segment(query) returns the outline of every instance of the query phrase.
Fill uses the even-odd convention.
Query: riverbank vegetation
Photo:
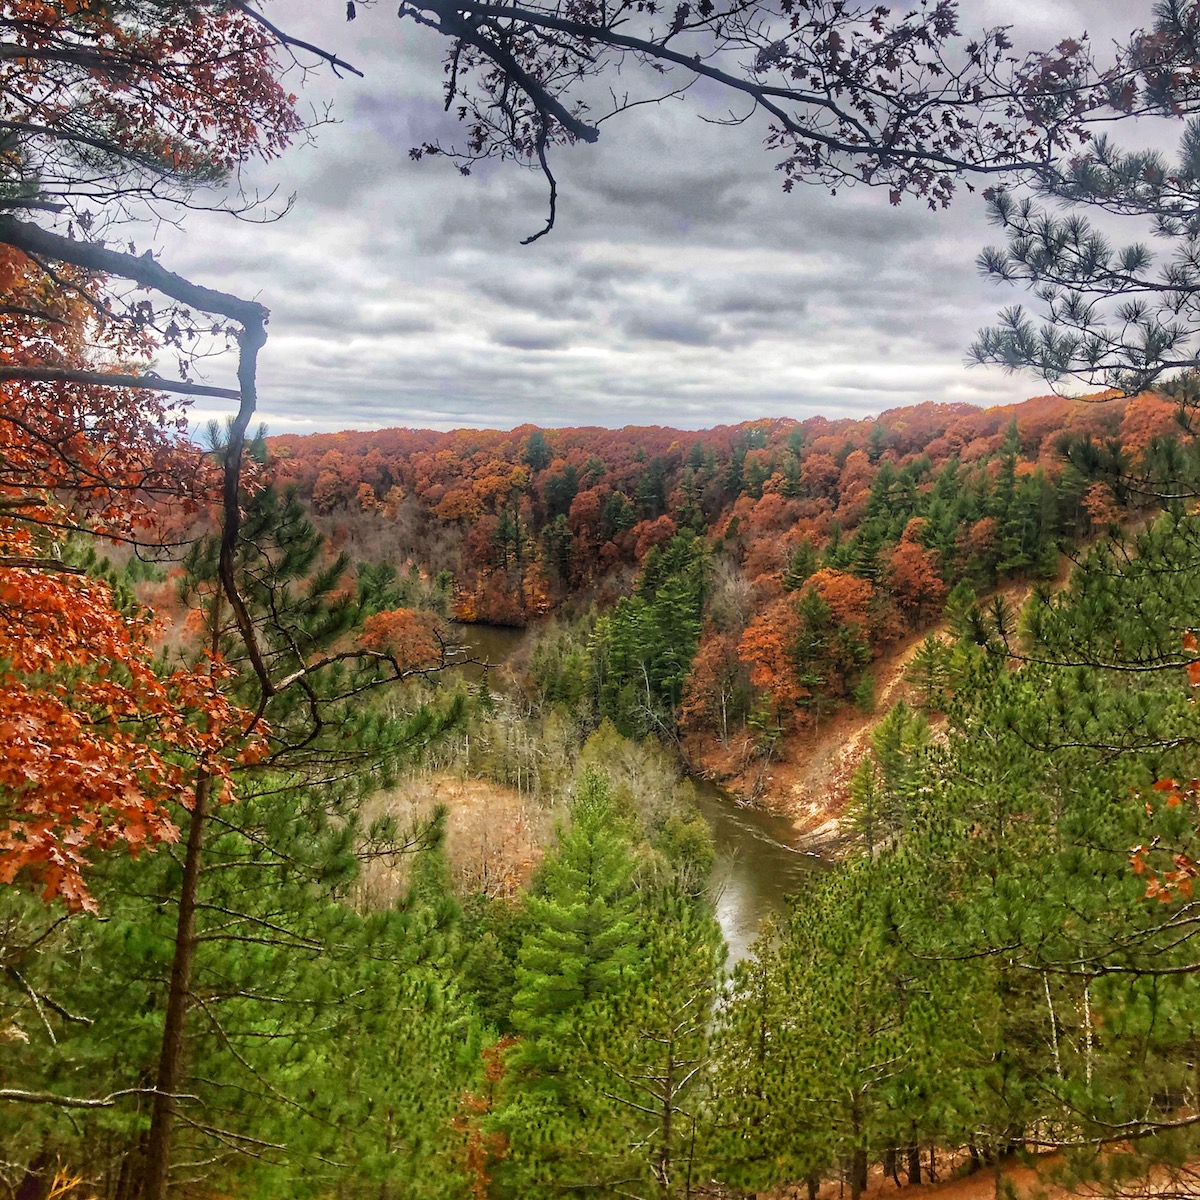
[[[775,760],[818,738],[839,710],[873,711],[880,668],[944,620],[960,626],[976,597],[1059,577],[1067,550],[1155,512],[1155,492],[1135,481],[1162,477],[1183,436],[1175,402],[1148,393],[1133,399],[1095,397],[1088,405],[1048,396],[998,410],[926,404],[865,421],[767,421],[692,434],[660,429],[423,433],[396,431],[271,439],[275,477],[315,503],[323,529],[357,556],[399,558],[422,570],[439,563],[453,575],[448,610],[463,619],[538,626],[540,636],[520,674],[521,702],[532,713],[557,703],[611,720],[628,737],[652,736],[678,746],[696,768],[731,780],[744,796],[757,798]],[[929,643],[916,658],[928,699],[940,669],[937,650]]]
[[[1159,277],[1143,246],[1114,252],[1089,224],[992,189],[991,214],[1009,241],[980,262],[996,278],[1033,284],[1048,325],[1012,310],[974,346],[974,358],[1111,387],[1081,404],[1051,396],[996,410],[927,403],[864,421],[764,419],[696,434],[661,428],[252,435],[266,307],[182,278],[127,241],[147,214],[159,221],[306,131],[282,77],[291,61],[354,69],[239,3],[21,1],[0,13],[0,1176],[13,1200],[162,1200],[172,1195],[393,1200],[742,1196],[780,1188],[861,1197],[873,1173],[900,1183],[992,1166],[998,1196],[1013,1158],[1052,1148],[1061,1185],[1170,1200],[1195,1193],[1200,1114],[1196,692],[1200,679],[1195,350],[1197,134],[1188,132],[1176,167],[1151,153],[1123,153],[1092,131],[1134,114],[1193,114],[1200,9],[1170,0],[1104,70],[1075,39],[1017,61],[1004,30],[961,43],[952,3],[904,16],[816,2],[769,12],[737,4],[572,6],[406,0],[398,13],[449,39],[447,105],[469,123],[467,157],[535,161],[558,198],[547,154],[640,98],[597,117],[570,89],[633,57],[763,104],[787,184],[860,182],[946,204],[963,172],[1035,179],[1045,197],[1148,218],[1175,255]],[[727,964],[712,888],[714,843],[678,763],[767,768],[853,711],[879,714],[839,813],[846,860],[808,878],[746,958]],[[503,671],[462,661],[449,620],[534,628]],[[171,394],[232,401],[237,414],[199,445]],[[237,348],[237,388],[198,383],[194,367],[220,344]],[[908,699],[877,685],[877,665],[902,642],[910,646]]]
[[[879,1168],[916,1182],[951,1163],[987,1165],[1042,1147],[1063,1150],[1062,1172],[1119,1187],[1151,1168],[1173,1179],[1193,1158],[1198,998],[1192,932],[1200,797],[1191,771],[1197,640],[1181,616],[1200,601],[1196,521],[1186,500],[1161,501],[1084,551],[1065,586],[1039,585],[1020,614],[947,579],[943,630],[912,661],[913,701],[882,712],[842,814],[848,861],[812,882],[727,978],[708,887],[713,845],[669,754],[645,736],[647,719],[686,721],[684,700],[712,608],[755,589],[727,581],[734,565],[720,537],[683,532],[648,550],[628,599],[529,635],[503,671],[448,667],[440,614],[453,592],[425,575],[353,567],[321,538],[297,501],[268,487],[247,498],[243,592],[269,654],[329,658],[302,704],[268,698],[262,739],[235,769],[236,790],[215,808],[182,810],[187,844],[96,858],[85,877],[98,918],[51,906],[21,882],[3,889],[5,1072],[0,1127],[14,1186],[82,1165],[97,1195],[132,1196],[146,1164],[168,1040],[174,1173],[255,1195],[547,1196],[573,1192],[679,1197],[841,1179],[855,1196]],[[184,664],[237,628],[212,584],[215,544],[198,540],[174,583],[183,621],[163,646]],[[826,566],[830,547],[807,540],[811,587],[780,588],[810,638],[868,575]],[[220,694],[246,712],[263,706],[257,675],[230,641]],[[168,581],[132,563],[107,572],[128,603]],[[829,661],[795,634],[791,671]],[[192,957],[180,982],[176,944],[190,909]],[[774,710],[761,729],[781,738],[794,731]],[[1184,463],[1174,442],[1155,441],[1145,451]],[[453,812],[438,800],[439,780],[457,780]],[[374,685],[398,668],[405,679],[375,701]],[[187,1020],[171,1024],[172,993],[183,988]],[[829,709],[795,707],[810,730]],[[429,607],[390,605],[396,587]],[[823,599],[820,575],[848,583]],[[1017,478],[1011,451],[993,475]]]

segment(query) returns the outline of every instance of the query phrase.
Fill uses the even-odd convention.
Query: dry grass
[[[444,774],[415,775],[397,788],[372,799],[367,816],[393,815],[404,827],[428,818],[439,804],[448,810],[445,851],[455,889],[461,894],[483,893],[490,898],[508,898],[516,895],[528,881],[552,833],[556,814],[529,796],[489,781]],[[405,888],[405,861],[392,865],[375,862],[364,879],[364,898],[373,905],[393,902]]]

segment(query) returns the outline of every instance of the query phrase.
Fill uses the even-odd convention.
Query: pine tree
[[[627,736],[674,736],[684,685],[697,649],[707,577],[707,553],[703,542],[690,534],[679,534],[665,547],[653,549],[646,559],[635,595],[623,598],[611,613],[597,622],[592,649],[600,713],[611,718]]]
[[[783,580],[784,589],[788,591],[798,591],[813,573],[818,569],[819,561],[816,549],[810,538],[806,537],[792,553]]]
[[[936,634],[930,633],[918,646],[910,659],[906,672],[906,679],[916,689],[921,707],[927,712],[941,711],[946,702],[951,673],[950,661],[951,650]]]
[[[221,974],[219,945],[257,947],[235,961],[262,977],[292,970],[280,948],[317,950],[322,940],[301,930],[307,918],[305,869],[334,883],[353,867],[359,835],[384,854],[398,855],[411,846],[408,835],[386,820],[364,831],[352,810],[333,815],[372,785],[372,770],[387,775],[460,716],[457,707],[389,717],[362,701],[391,672],[377,656],[366,656],[360,665],[335,653],[323,669],[311,663],[353,627],[358,614],[352,599],[337,588],[348,564],[343,556],[325,561],[323,543],[295,498],[267,487],[247,498],[233,565],[243,610],[235,621],[219,582],[220,538],[201,539],[187,556],[184,595],[196,605],[205,620],[204,650],[221,655],[236,673],[223,686],[264,723],[265,752],[260,762],[240,771],[241,800],[235,816],[222,813],[212,775],[201,771],[190,811],[180,819],[187,833],[181,874],[167,871],[161,901],[173,926],[157,1067],[147,1075],[155,1081],[149,1132],[142,1147],[130,1148],[126,1170],[153,1196],[165,1191],[190,1055],[190,1027],[202,1015],[207,1034],[239,1058],[219,1011],[222,986],[206,987],[207,972]],[[301,877],[261,894],[253,884],[254,872],[275,866],[275,856],[295,859]],[[294,671],[302,674],[303,686],[264,693],[260,675],[249,667],[255,654],[277,678]],[[229,836],[243,840],[245,852],[228,872],[219,871],[213,857],[228,854]],[[282,848],[315,829],[315,842],[303,853]],[[241,1135],[219,1127],[207,1135],[219,1142]],[[262,794],[279,797],[274,807],[255,804]],[[310,798],[303,789],[317,779],[324,785]],[[243,636],[245,622],[255,628],[254,646]],[[311,801],[322,799],[330,807],[313,812]]]
[[[711,1171],[710,1128],[703,1102],[708,1083],[709,1035],[723,949],[720,933],[705,902],[668,892],[648,919],[648,931],[635,986],[593,1006],[588,1016],[589,1080],[592,1090],[610,1101],[589,1137],[587,1179],[594,1187],[618,1183],[627,1195],[682,1200]]]
[[[503,1196],[537,1196],[574,1178],[588,1143],[587,1129],[607,1110],[607,1101],[595,1093],[587,1077],[592,1059],[587,1051],[592,1009],[631,989],[639,960],[642,931],[633,883],[635,864],[628,838],[618,829],[607,781],[596,772],[586,772],[571,808],[571,823],[560,834],[558,847],[544,862],[525,903],[528,923],[519,954],[510,1022],[521,1038],[507,1056],[503,1099],[493,1124],[507,1138],[508,1150],[497,1178]]]
[[[634,864],[628,840],[615,827],[608,782],[596,772],[585,774],[571,809],[571,823],[561,834],[555,853],[547,858],[525,903],[529,926],[518,957],[518,989],[513,1000],[512,1025],[530,1042],[529,1058],[535,1064],[539,1053],[532,1048],[543,1038],[552,1037],[566,1015],[622,987],[627,969],[635,962],[638,937],[638,907],[632,884]],[[518,1063],[526,1056],[524,1050],[515,1056]]]

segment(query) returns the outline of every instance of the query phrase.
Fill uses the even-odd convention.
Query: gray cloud
[[[516,350],[541,351],[566,349],[572,342],[572,331],[567,328],[553,328],[547,325],[540,328],[535,324],[523,327],[509,326],[493,330],[490,335],[492,341],[497,345]]]
[[[892,208],[885,193],[860,187],[832,197],[815,187],[784,194],[755,122],[731,130],[696,120],[694,100],[635,110],[605,125],[598,145],[561,148],[556,160],[560,197],[558,229],[530,247],[518,245],[545,220],[546,186],[538,173],[488,165],[464,179],[446,160],[409,161],[409,146],[456,133],[441,106],[441,40],[377,9],[346,26],[332,4],[276,0],[271,18],[363,66],[367,81],[315,76],[305,94],[319,112],[329,98],[342,122],[316,130],[316,140],[247,175],[247,185],[297,195],[293,211],[276,223],[253,227],[213,215],[189,217],[187,234],[161,233],[163,261],[201,281],[262,298],[274,311],[260,372],[263,415],[277,430],[351,427],[664,423],[694,428],[763,416],[863,415],[925,400],[1001,403],[1045,390],[1038,381],[962,365],[973,331],[1020,297],[977,278],[973,258],[994,237],[978,199],[964,194],[950,212],[932,213],[913,200]],[[1104,36],[1134,23],[1117,3],[1049,7],[1033,0],[969,0],[976,20],[1015,23],[1041,44],[1087,25]],[[228,362],[211,367],[213,380],[228,379]]]
[[[671,314],[644,312],[630,317],[624,324],[625,331],[630,337],[696,346],[712,344],[719,335],[719,329],[714,322],[683,313]]]

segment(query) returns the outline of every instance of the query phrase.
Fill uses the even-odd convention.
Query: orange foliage
[[[910,541],[905,538],[891,554],[888,566],[888,585],[896,604],[913,625],[917,625],[938,613],[944,604],[948,588],[937,571],[935,556],[915,541]]]
[[[628,590],[638,562],[684,527],[706,532],[720,568],[735,571],[756,614],[742,635],[707,631],[701,638],[694,689],[684,699],[684,723],[700,719],[729,673],[732,637],[737,659],[783,710],[805,699],[786,660],[795,651],[797,597],[780,594],[790,556],[807,538],[819,552],[834,534],[850,539],[866,514],[881,462],[902,469],[922,459],[933,473],[915,476],[904,486],[927,491],[949,458],[962,459],[958,484],[969,494],[995,484],[999,454],[1016,422],[1018,450],[1015,472],[1021,480],[1040,468],[1052,486],[1063,461],[1056,445],[1061,433],[1114,436],[1122,419],[1135,438],[1161,418],[1161,402],[1113,400],[1087,406],[1047,396],[996,408],[929,403],[891,410],[877,418],[758,421],[693,433],[655,427],[557,429],[540,431],[537,454],[529,455],[533,426],[512,430],[397,430],[274,438],[279,472],[315,496],[322,479],[327,492],[351,464],[379,495],[382,479],[406,502],[383,507],[408,539],[426,538],[427,552],[405,540],[403,553],[455,576],[454,613],[461,619],[520,625],[557,603],[607,602]],[[832,569],[817,570],[806,584],[822,595],[835,626],[855,626],[860,637],[840,640],[855,649],[840,684],[852,683],[868,634],[872,650],[935,615],[946,596],[940,570],[968,566],[983,583],[996,576],[1000,551],[996,521],[991,517],[947,529],[943,516],[933,532],[921,517],[909,521],[896,545],[880,547],[878,584]],[[827,695],[838,695],[838,666],[830,665]],[[935,532],[946,564],[924,546]],[[1096,510],[1097,497],[1085,497],[1084,506]]]
[[[505,1055],[519,1040],[507,1035],[483,1050],[484,1072],[484,1088],[479,1092],[466,1093],[462,1099],[459,1112],[454,1119],[454,1127],[465,1136],[464,1150],[465,1166],[471,1181],[471,1200],[486,1200],[491,1194],[490,1181],[496,1164],[502,1160],[507,1150],[507,1137],[501,1132],[485,1132],[487,1115],[493,1110],[499,1086],[505,1074]]]
[[[825,453],[811,453],[804,458],[801,468],[801,485],[805,494],[812,497],[833,497],[836,493],[841,474],[833,457]]]
[[[210,177],[215,169],[226,173],[252,157],[272,157],[285,147],[299,127],[294,98],[279,85],[268,32],[235,6],[160,5],[153,23],[121,20],[108,4],[82,2],[53,4],[29,0],[16,0],[5,5],[7,19],[30,55],[6,58],[0,73],[8,118],[50,130],[86,127],[118,142],[121,153],[131,159],[163,163],[174,171]],[[68,86],[72,51],[81,51],[74,81],[94,86]],[[120,70],[93,67],[100,57],[120,65]]]
[[[1177,902],[1187,903],[1192,900],[1196,890],[1196,881],[1200,876],[1200,866],[1191,853],[1168,850],[1155,838],[1151,843],[1134,846],[1130,852],[1130,864],[1134,874],[1146,878],[1145,898],[1166,905]],[[1153,816],[1158,807],[1183,808],[1194,814],[1200,813],[1200,780],[1178,781],[1171,778],[1161,778],[1148,789],[1135,789],[1135,795],[1143,801],[1147,816]],[[1185,635],[1184,648],[1195,654],[1196,648],[1194,635]]]
[[[69,533],[152,543],[166,523],[184,521],[210,496],[209,467],[187,442],[184,410],[153,393],[87,384],[13,381],[0,386],[0,883],[26,873],[73,907],[93,907],[83,876],[92,851],[177,837],[166,805],[189,802],[200,777],[212,780],[219,794],[234,756],[252,757],[256,747],[241,736],[249,719],[220,693],[228,671],[219,660],[163,677],[153,658],[154,628],[146,612],[120,607],[110,588],[59,558]],[[206,180],[255,156],[270,157],[299,129],[293,98],[278,85],[268,32],[237,5],[158,5],[126,20],[123,6],[76,1],[58,4],[16,0],[5,6],[6,25],[21,53],[0,59],[0,84],[10,129],[22,131],[6,150],[13,163],[35,166],[50,196],[80,180],[80,130],[90,145],[82,169],[89,216],[116,217],[102,206],[130,184],[124,166],[137,163],[136,191],[159,195],[158,163],[169,191],[172,174]],[[63,265],[54,275],[7,247],[0,247],[0,366],[88,371],[142,370],[158,348],[138,321],[112,319],[103,280]]]
[[[182,414],[153,394],[74,384],[14,382],[0,385],[0,747],[0,882],[10,882],[23,870],[41,879],[47,897],[60,896],[74,907],[93,907],[83,877],[90,852],[122,844],[132,848],[178,835],[167,813],[168,801],[187,802],[198,763],[219,780],[226,777],[225,744],[246,724],[243,715],[219,694],[224,671],[219,663],[163,678],[154,670],[154,629],[146,614],[119,611],[109,588],[56,558],[64,529],[129,539],[153,537],[154,528],[177,509],[194,512],[210,482],[201,456],[178,441]],[[79,369],[90,367],[91,343],[125,359],[150,348],[118,323],[102,322],[82,297],[93,281],[67,274],[76,291],[49,289],[37,270],[9,250],[0,252],[11,307],[0,316],[0,360],[9,365],[50,363]],[[20,309],[49,313],[55,320],[39,321]]]
[[[435,666],[443,659],[444,644],[438,619],[428,611],[408,608],[400,608],[370,615],[364,623],[359,643],[364,649],[390,655],[404,669],[416,669]]]
[[[715,728],[723,739],[728,738],[732,707],[745,673],[744,661],[739,655],[739,638],[734,634],[718,632],[710,629],[703,636],[684,690],[681,711],[681,725],[686,729]]]
[[[792,710],[806,694],[796,679],[793,650],[802,626],[792,596],[782,596],[772,601],[750,622],[738,644],[738,657],[751,667],[750,678],[754,686],[770,693],[778,711]]]
[[[1093,529],[1102,530],[1120,520],[1121,510],[1114,498],[1111,487],[1104,483],[1097,482],[1089,486],[1083,494],[1081,501],[1083,507],[1088,514]]]
[[[1132,399],[1126,407],[1120,428],[1121,439],[1131,451],[1142,451],[1154,437],[1179,431],[1177,418],[1180,403],[1151,394],[1143,394]]]
[[[631,532],[635,539],[634,554],[636,561],[641,562],[651,550],[670,541],[677,532],[677,526],[669,516],[663,516],[653,521],[644,521],[635,526]]]
[[[875,470],[865,452],[861,450],[855,450],[847,457],[839,478],[838,489],[841,505],[846,506],[862,503],[868,495],[875,474]]]
[[[875,593],[873,585],[868,581],[847,573],[823,567],[810,577],[807,586],[816,590],[828,606],[834,619],[837,624],[855,623],[865,630],[869,627],[869,608]]]
[[[168,801],[187,802],[194,775],[176,757],[202,762],[218,777],[227,778],[224,745],[245,724],[243,715],[220,694],[224,670],[214,663],[211,673],[180,671],[163,680],[154,670],[150,627],[146,617],[126,618],[115,610],[110,589],[95,580],[0,566],[0,747],[0,883],[9,883],[25,868],[42,880],[46,897],[62,896],[73,907],[93,908],[83,877],[89,851],[123,844],[134,851],[151,840],[174,840],[178,832],[167,814]],[[10,529],[7,545],[20,544]]]

